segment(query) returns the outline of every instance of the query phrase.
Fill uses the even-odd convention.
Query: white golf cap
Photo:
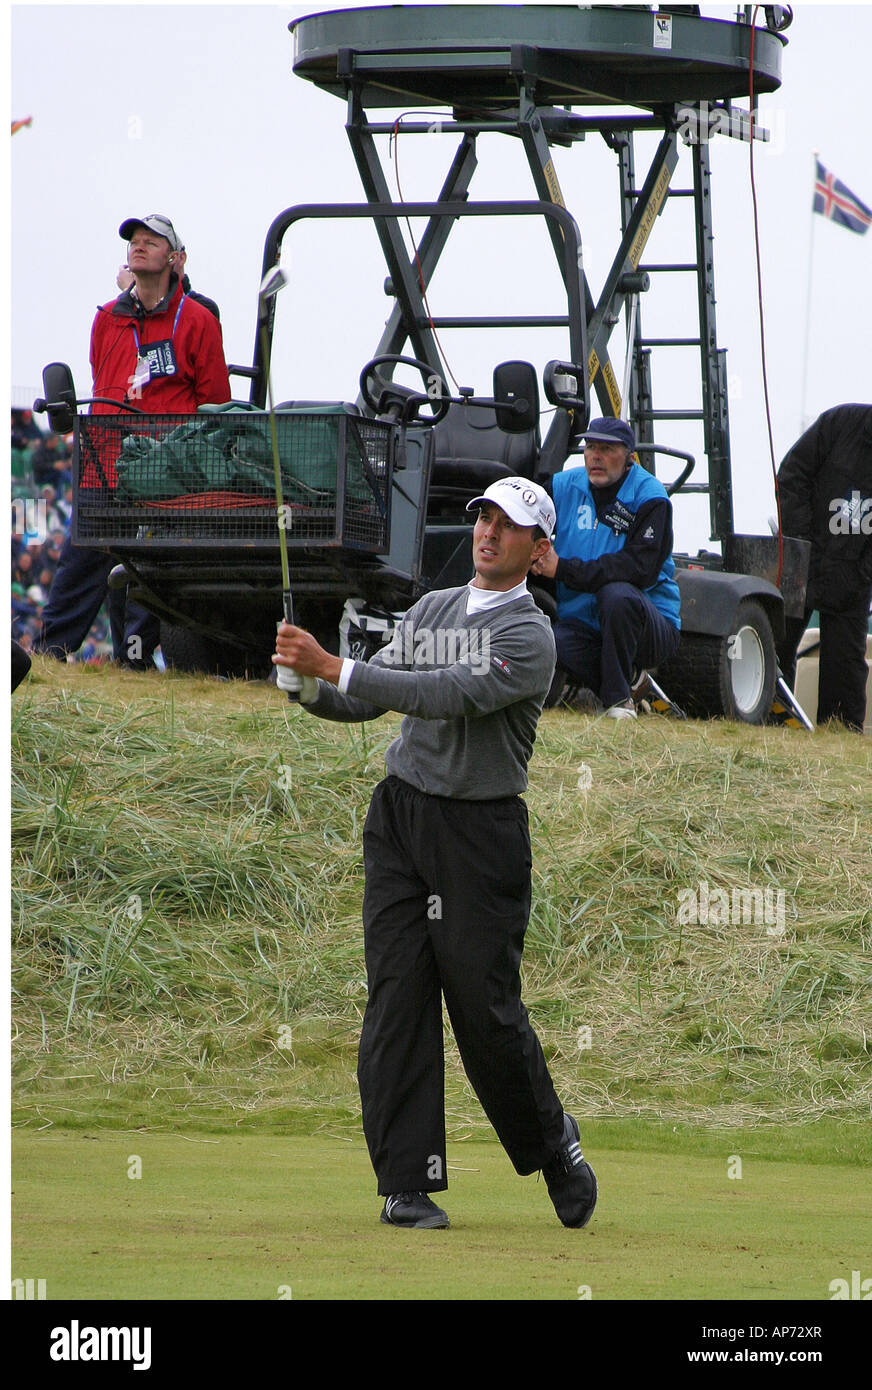
[[[514,476],[497,480],[486,488],[485,492],[468,503],[467,510],[471,510],[485,501],[491,502],[498,506],[519,526],[539,526],[550,540],[556,525],[556,510],[553,502],[543,487],[523,477]]]

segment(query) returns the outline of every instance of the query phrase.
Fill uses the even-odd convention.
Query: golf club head
[[[287,282],[287,276],[280,266],[273,266],[264,276],[259,289],[259,302],[264,305],[268,300],[273,298],[284,286]]]

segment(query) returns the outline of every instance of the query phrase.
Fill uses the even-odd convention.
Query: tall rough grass
[[[13,1097],[16,1124],[139,1127],[349,1129],[360,1122],[354,1070],[365,985],[360,914],[362,822],[398,716],[364,726],[334,726],[311,719],[266,686],[53,666],[37,660],[33,677],[14,696],[12,739],[12,889]],[[534,850],[534,898],[523,971],[526,1001],[563,1099],[584,1117],[657,1118],[709,1126],[868,1119],[872,1094],[872,744],[853,735],[646,719],[632,727],[556,710],[541,721],[528,794]],[[769,891],[783,908],[780,919],[687,921],[681,903],[703,883],[709,895]],[[448,1124],[455,1137],[487,1130],[449,1038]]]

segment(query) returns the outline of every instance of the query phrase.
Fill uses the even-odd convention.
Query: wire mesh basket
[[[278,516],[269,413],[240,410],[202,412],[192,415],[85,415],[77,417],[74,460],[75,500],[73,539],[82,544],[151,548],[182,547],[201,542],[222,546],[277,545],[280,524],[291,547],[336,546],[384,554],[388,550],[395,426],[371,420],[338,406],[306,411],[276,411],[275,420],[282,479],[283,509]]]

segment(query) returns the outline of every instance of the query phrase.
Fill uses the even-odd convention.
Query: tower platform
[[[752,30],[748,23],[700,17],[692,6],[654,12],[646,6],[477,5],[387,6],[320,12],[292,21],[295,74],[344,99],[353,84],[364,108],[449,107],[457,113],[496,112],[516,101],[520,85],[535,96],[536,106],[631,106],[647,110],[679,102],[720,101],[748,96]],[[786,39],[759,26],[753,30],[754,92],[759,95],[777,90],[781,82],[781,55]]]

